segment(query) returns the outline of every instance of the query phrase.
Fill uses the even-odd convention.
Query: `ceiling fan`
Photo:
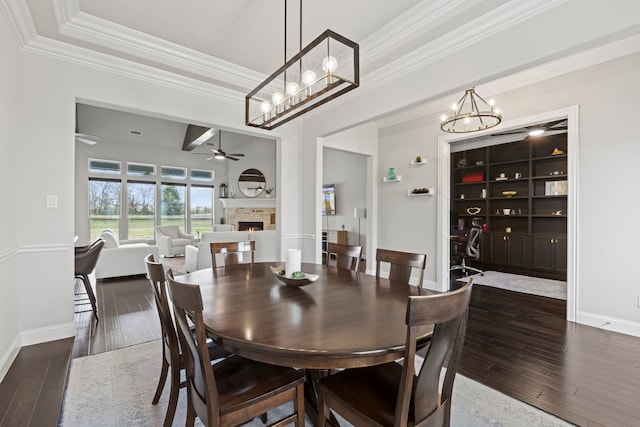
[[[213,158],[220,160],[228,159],[236,161],[240,159],[236,157],[242,157],[246,156],[242,153],[232,153],[228,154],[222,150],[221,145],[221,132],[219,129],[218,134],[218,148],[216,149],[214,148],[210,150],[215,154],[207,158],[206,160],[209,160]],[[206,145],[210,145],[215,146],[215,144],[211,143],[206,143]],[[201,154],[209,154],[207,153],[198,153]]]

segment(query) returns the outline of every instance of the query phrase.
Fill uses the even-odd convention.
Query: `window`
[[[121,170],[121,163],[117,161],[113,161],[99,160],[89,159],[89,171],[95,173],[100,173],[119,174]]]
[[[127,239],[154,239],[154,233],[155,191],[156,187],[155,183],[128,181],[127,184],[127,195],[128,201],[127,214]]]
[[[190,233],[194,234],[198,232],[207,232],[212,230],[213,220],[213,187],[198,186],[192,185],[190,194],[191,218],[191,222]]]
[[[119,234],[121,181],[117,180],[89,179],[89,216],[90,236],[93,241],[100,233],[104,229],[111,229],[115,234]]]
[[[142,164],[134,163],[127,163],[127,174],[135,176],[155,176],[155,165]]]
[[[212,182],[214,176],[213,171],[205,170],[191,170],[191,180],[194,181],[207,181]]]
[[[173,167],[162,166],[161,171],[161,176],[164,178],[182,179],[183,181],[186,177],[186,169],[183,168]]]
[[[162,194],[161,205],[161,224],[166,225],[177,225],[184,229],[185,225],[185,185],[167,184],[162,184],[161,190]]]

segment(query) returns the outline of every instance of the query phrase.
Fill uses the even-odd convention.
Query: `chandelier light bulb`
[[[451,110],[456,111],[458,107],[456,103],[454,103],[453,105],[452,103]]]
[[[467,117],[464,119],[464,123],[466,124],[469,124],[470,123],[470,119],[471,118]]]
[[[488,103],[492,108],[495,104],[495,103],[494,99],[490,99],[488,102]]]
[[[316,73],[311,70],[306,70],[302,75],[302,79],[303,83],[307,86],[309,86],[315,82],[316,80]]]
[[[284,100],[284,96],[283,94],[279,92],[275,92],[272,96],[272,100],[275,106],[282,104],[282,103]]]
[[[495,111],[496,114],[501,114],[501,110],[498,108],[496,108]]]
[[[447,118],[448,117],[444,114],[442,114],[440,118],[440,119],[443,123]]]
[[[326,56],[322,62],[322,67],[325,72],[329,74],[333,74],[336,70],[338,65],[336,58],[332,56]]]
[[[260,108],[263,113],[268,113],[271,109],[271,105],[268,101],[264,101],[260,104]]]
[[[288,95],[292,96],[296,94],[298,92],[299,88],[298,84],[295,82],[288,82],[286,86],[286,91]]]

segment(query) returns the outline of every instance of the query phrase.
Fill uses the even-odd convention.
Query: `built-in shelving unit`
[[[451,161],[451,223],[466,229],[470,228],[472,220],[482,225],[484,230],[481,248],[483,264],[507,266],[511,268],[536,271],[541,270],[559,277],[566,276],[566,261],[538,263],[536,258],[552,258],[556,252],[566,258],[566,252],[556,251],[555,245],[562,244],[566,246],[567,220],[567,134],[557,134],[508,143],[473,149],[452,154]],[[546,241],[550,242],[544,250],[541,243]],[[516,192],[508,197],[502,192]],[[542,269],[541,264],[553,267]]]

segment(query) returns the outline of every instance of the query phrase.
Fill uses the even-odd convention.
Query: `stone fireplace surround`
[[[239,230],[238,223],[241,221],[262,222],[264,226],[263,230],[276,230],[276,200],[264,198],[226,198],[220,200],[224,208],[225,223],[234,225],[235,229]]]

